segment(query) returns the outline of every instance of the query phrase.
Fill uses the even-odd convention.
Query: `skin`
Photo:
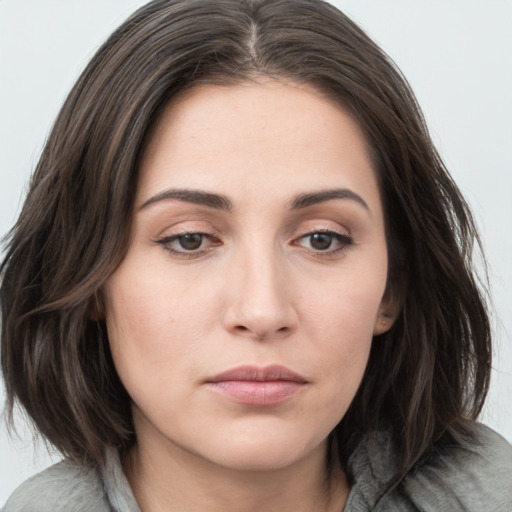
[[[270,81],[229,86],[200,85],[174,99],[157,123],[143,157],[136,197],[131,245],[124,260],[105,285],[107,327],[116,368],[133,401],[133,412],[138,441],[124,467],[142,511],[296,511],[342,510],[349,490],[346,478],[338,467],[329,480],[326,469],[326,437],[347,411],[361,381],[374,335],[389,329],[394,312],[385,295],[388,262],[382,205],[374,169],[361,129],[350,116],[311,87]],[[207,386],[206,379],[240,365],[263,366],[280,364],[303,376],[306,382],[296,393],[274,406],[253,406],[239,403]],[[229,210],[191,202],[199,197],[168,197],[183,189],[220,194],[232,203]],[[289,208],[300,195],[340,189],[351,191],[304,206]],[[183,238],[185,233],[208,233],[204,236]]]

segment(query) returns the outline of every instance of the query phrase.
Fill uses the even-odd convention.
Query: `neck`
[[[247,512],[287,512],[338,512],[342,510],[348,494],[348,485],[344,474],[339,467],[327,472],[326,455],[327,449],[324,444],[311,453],[287,467],[267,470],[243,470],[223,467],[206,460],[175,445],[156,450],[152,449],[151,443],[139,443],[131,451],[125,462],[125,471],[135,496],[142,512],[174,512],[186,510],[190,512],[227,512],[243,510]]]

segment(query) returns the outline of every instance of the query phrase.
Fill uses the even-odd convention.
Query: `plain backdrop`
[[[410,82],[423,109],[434,140],[459,186],[472,206],[481,229],[489,263],[495,315],[494,326],[496,341],[493,378],[489,399],[482,420],[512,442],[512,202],[510,198],[512,187],[512,0],[430,0],[426,2],[406,0],[340,0],[332,2],[350,15],[373,37],[396,62]],[[146,2],[137,0],[0,0],[0,236],[7,232],[18,214],[28,178],[36,163],[43,144],[60,106],[79,73],[104,39],[135,9]],[[30,430],[20,428],[19,439],[10,439],[3,424],[0,428],[0,507],[23,480],[57,460],[58,455],[49,456],[43,445],[35,450]],[[0,385],[0,398],[3,402],[3,389]]]

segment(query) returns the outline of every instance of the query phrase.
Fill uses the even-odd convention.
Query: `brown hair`
[[[18,401],[30,415],[38,430],[68,458],[102,463],[105,444],[126,450],[135,442],[129,397],[119,380],[112,361],[104,322],[95,320],[94,310],[99,290],[123,258],[127,248],[139,159],[149,132],[165,105],[178,93],[199,83],[233,84],[263,75],[312,85],[350,110],[362,127],[373,153],[385,208],[389,253],[388,291],[402,304],[401,313],[392,330],[374,340],[365,376],[350,409],[332,434],[342,464],[347,462],[353,439],[384,424],[392,425],[401,445],[401,472],[405,472],[445,434],[454,438],[468,432],[465,425],[479,414],[488,389],[490,362],[490,331],[485,304],[474,278],[471,263],[472,244],[478,240],[471,214],[435,150],[411,90],[390,59],[344,14],[321,0],[155,0],[136,12],[108,39],[82,73],[59,114],[32,179],[23,210],[10,235],[6,255],[1,267],[1,356],[10,412]]]

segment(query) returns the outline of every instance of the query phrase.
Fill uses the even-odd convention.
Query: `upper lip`
[[[257,382],[280,381],[289,381],[301,383],[305,383],[308,381],[299,374],[281,365],[271,365],[266,367],[246,366],[242,366],[230,369],[207,379],[206,383],[214,383],[226,381],[250,381]]]

